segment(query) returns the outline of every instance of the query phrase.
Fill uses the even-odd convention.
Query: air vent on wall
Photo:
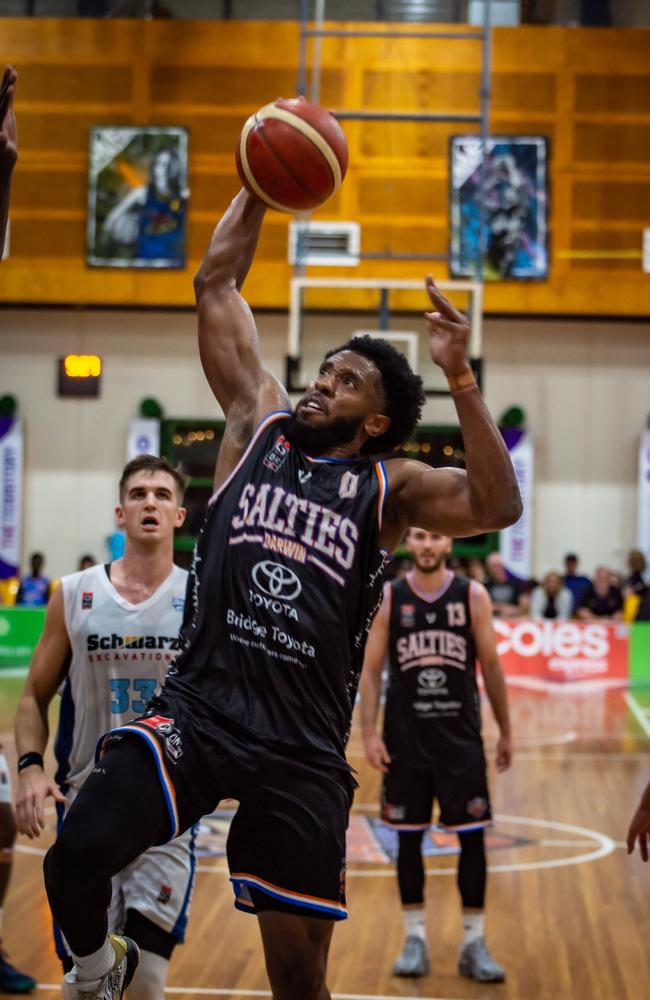
[[[355,266],[359,264],[360,242],[360,224],[352,222],[314,222],[292,221],[289,226],[289,263],[294,265]]]

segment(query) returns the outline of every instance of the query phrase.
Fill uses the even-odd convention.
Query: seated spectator
[[[565,573],[563,580],[564,584],[572,594],[573,604],[572,609],[574,613],[579,604],[583,594],[592,583],[588,577],[578,574],[578,556],[574,553],[569,553],[564,557]]]
[[[650,587],[649,587],[639,602],[634,619],[636,621],[646,621],[650,622]]]
[[[583,619],[592,619],[598,617],[602,617],[621,620],[623,616],[623,596],[620,588],[612,584],[610,571],[605,567],[600,566],[596,569],[593,581],[583,594],[576,612],[577,617]]]
[[[524,586],[521,581],[508,575],[501,556],[498,552],[491,552],[486,559],[486,565],[488,576],[485,586],[489,593],[493,603],[494,615],[498,617],[511,617],[520,616],[525,601]]]
[[[647,566],[646,560],[643,552],[637,549],[633,549],[628,553],[627,562],[629,571],[629,575],[624,581],[623,587],[625,594],[635,594],[641,599],[648,588],[644,576]]]
[[[486,581],[486,572],[484,562],[479,558],[471,558],[468,563],[468,571],[467,575],[473,580],[479,583],[484,584]]]
[[[82,571],[96,565],[96,561],[92,555],[88,554],[85,554],[80,557],[78,568],[79,571]]]
[[[21,579],[15,604],[22,606],[41,606],[47,604],[51,590],[51,581],[42,574],[44,563],[44,556],[39,552],[34,552],[30,558],[31,570],[31,575],[26,576]]]
[[[534,619],[545,619],[566,620],[571,617],[573,608],[573,599],[570,590],[563,585],[562,576],[558,571],[550,571],[544,578],[541,585],[536,586],[531,593],[529,616]]]

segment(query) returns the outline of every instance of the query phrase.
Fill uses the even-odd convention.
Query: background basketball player
[[[173,533],[186,519],[182,501],[187,478],[165,460],[145,454],[130,461],[123,471],[116,517],[127,533],[123,558],[63,577],[49,604],[43,634],[36,649],[16,718],[19,783],[17,810],[19,830],[31,838],[39,836],[44,826],[44,802],[49,795],[56,799],[60,822],[95,763],[95,749],[102,734],[143,711],[162,680],[177,649],[188,573],[173,564]],[[114,878],[110,922],[112,931],[125,931],[143,950],[138,972],[129,989],[130,1000],[160,1000],[164,992],[169,960],[175,945],[183,940],[194,873],[192,830],[165,847],[153,847]],[[48,706],[63,683],[60,717],[55,746],[58,767],[54,781],[43,770],[43,756],[48,740]],[[73,966],[65,942],[55,928],[56,948],[66,970]],[[89,822],[101,824],[104,816],[99,809]]]
[[[430,969],[425,924],[422,837],[430,825],[434,798],[438,800],[443,827],[459,834],[461,852],[458,869],[458,883],[463,909],[463,939],[459,963],[459,973],[483,982],[501,982],[505,977],[504,969],[493,960],[484,941],[484,909],[486,878],[484,828],[492,823],[481,734],[479,697],[474,662],[479,659],[486,691],[500,730],[497,748],[497,768],[504,771],[511,763],[511,742],[506,686],[496,648],[490,597],[482,585],[449,571],[444,563],[451,550],[451,537],[411,527],[404,540],[415,565],[411,573],[386,585],[382,605],[369,634],[361,683],[361,716],[365,753],[372,766],[383,771],[382,817],[400,833],[397,868],[405,931],[404,949],[393,967],[395,976],[423,976]],[[387,651],[389,656],[389,683],[386,698],[383,739],[376,730],[382,671]]]

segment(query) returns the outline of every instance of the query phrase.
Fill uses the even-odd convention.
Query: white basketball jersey
[[[96,746],[101,735],[145,712],[148,702],[165,676],[180,647],[178,637],[183,615],[187,572],[176,566],[158,590],[141,604],[131,604],[121,596],[110,581],[104,565],[98,565],[62,578],[65,620],[71,647],[71,660],[62,692],[61,710],[55,748],[58,765],[56,780],[65,789],[78,790],[94,766]]]

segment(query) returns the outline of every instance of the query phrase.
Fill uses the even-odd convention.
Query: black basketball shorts
[[[269,749],[224,720],[224,725],[196,721],[178,696],[165,692],[153,702],[154,713],[136,719],[103,738],[106,750],[122,738],[142,738],[151,750],[170,816],[170,840],[209,813],[225,798],[240,802],[228,835],[227,854],[237,909],[250,913],[271,909],[334,920],[346,919],[345,878],[346,831],[355,781],[343,765]]]
[[[381,813],[384,821],[399,831],[426,830],[431,825],[434,800],[438,801],[440,811],[439,822],[447,830],[460,833],[491,826],[491,811],[483,750],[480,746],[476,751],[452,762],[442,756],[428,767],[411,767],[407,757],[394,754],[388,773],[384,775]]]

